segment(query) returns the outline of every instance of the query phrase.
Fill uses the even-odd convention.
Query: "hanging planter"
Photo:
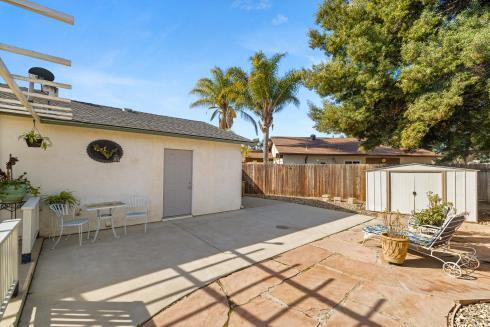
[[[42,136],[37,129],[34,121],[34,124],[33,129],[20,135],[19,140],[24,139],[28,147],[38,148],[42,148],[43,150],[47,150],[47,148],[52,146],[52,144],[51,140],[47,137]]]
[[[43,143],[43,139],[42,138],[39,138],[35,139],[25,139],[25,141],[28,147],[34,147],[38,148],[41,147]]]

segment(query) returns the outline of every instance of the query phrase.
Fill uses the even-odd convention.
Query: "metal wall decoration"
[[[114,141],[106,140],[96,140],[92,142],[87,146],[87,153],[91,159],[100,162],[104,163],[119,162],[123,155],[123,150],[121,146]]]

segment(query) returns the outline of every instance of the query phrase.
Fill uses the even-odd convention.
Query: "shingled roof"
[[[41,122],[93,127],[103,129],[113,129],[144,133],[186,137],[206,139],[236,143],[249,143],[251,141],[230,131],[225,131],[205,122],[160,115],[112,107],[90,103],[72,100],[70,104],[53,101],[50,103],[72,108],[73,119],[69,120],[64,120],[53,118],[41,118]],[[0,91],[0,98],[15,99],[14,95],[6,92]],[[44,103],[48,103],[44,99],[35,99],[35,102]]]
[[[272,137],[271,139],[280,155],[281,154],[336,155],[348,155],[371,156],[398,156],[437,157],[437,155],[431,151],[423,149],[418,149],[415,151],[410,152],[386,146],[380,146],[369,151],[363,152],[359,149],[360,141],[354,138],[318,138],[313,139],[309,137]]]

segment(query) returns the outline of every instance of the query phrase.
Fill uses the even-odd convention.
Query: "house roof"
[[[143,133],[205,139],[236,143],[250,143],[251,141],[230,131],[225,131],[205,122],[179,118],[129,110],[101,105],[85,102],[72,100],[70,104],[54,101],[50,101],[51,104],[72,108],[73,117],[71,120],[41,117],[41,122],[46,123],[75,125],[94,128],[120,130]],[[6,92],[0,91],[0,98],[11,99],[16,99],[14,95]],[[35,98],[35,103],[40,103],[47,104],[47,100]]]
[[[263,151],[253,150],[252,150],[248,152],[247,157],[247,158],[252,159],[263,159]],[[269,157],[267,158],[272,159],[272,155],[269,151],[268,156]]]
[[[376,156],[381,156],[385,157],[394,156],[406,156],[429,157],[437,157],[438,155],[429,150],[421,149],[411,152],[406,151],[385,146],[379,146],[369,151],[363,152],[359,150],[359,140],[352,138],[317,138],[313,140],[309,137],[272,137],[271,139],[277,150],[281,154],[326,155],[341,155]]]

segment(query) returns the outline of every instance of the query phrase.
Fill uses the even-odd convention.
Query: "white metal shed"
[[[418,211],[428,207],[427,192],[431,191],[437,194],[445,201],[453,203],[458,212],[468,212],[467,220],[477,222],[478,216],[477,170],[460,168],[418,164],[409,164],[389,167],[383,167],[366,172],[366,209],[372,211],[398,211],[405,214],[410,214],[413,210]]]

